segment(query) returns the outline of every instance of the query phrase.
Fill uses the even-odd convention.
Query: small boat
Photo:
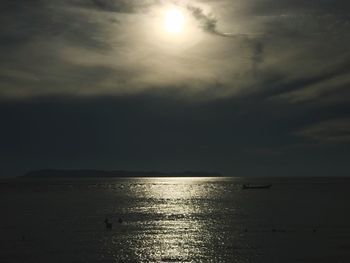
[[[264,185],[257,185],[243,184],[242,187],[242,189],[267,189],[271,188],[272,184]]]

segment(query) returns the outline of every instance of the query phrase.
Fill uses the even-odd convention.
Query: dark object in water
[[[104,221],[106,229],[111,230],[112,228],[112,223],[110,222],[109,221],[106,217]]]
[[[118,221],[120,224],[123,223],[123,220],[120,216],[118,220]]]
[[[242,187],[242,189],[267,189],[271,188],[272,184],[264,185],[257,185],[243,184]]]

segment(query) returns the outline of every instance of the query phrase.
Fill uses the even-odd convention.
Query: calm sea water
[[[313,178],[309,179],[284,179],[202,178],[125,178],[115,179],[9,180],[0,182],[0,262],[191,262],[327,262],[350,262],[350,179]],[[272,189],[252,190],[242,190],[241,185],[248,182],[257,184],[272,183]],[[113,224],[113,229],[109,231],[105,229],[104,220],[106,216]],[[118,218],[122,218],[123,222],[119,223]]]

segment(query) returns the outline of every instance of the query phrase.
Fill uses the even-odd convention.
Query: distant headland
[[[55,177],[109,177],[173,177],[219,177],[224,176],[220,173],[216,172],[190,171],[176,172],[168,173],[156,171],[142,171],[120,170],[113,170],[109,171],[105,170],[80,169],[75,170],[53,169],[43,169],[41,170],[37,170],[31,171],[23,175],[22,177],[40,178]]]

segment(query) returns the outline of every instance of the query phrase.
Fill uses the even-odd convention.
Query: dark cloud
[[[45,12],[41,1],[32,1],[28,4],[25,3],[25,1],[8,1],[6,0],[1,2],[1,10],[0,27],[1,31],[0,40],[0,46],[11,46],[15,44],[21,44],[29,39],[45,30],[46,22],[48,18]]]
[[[65,39],[78,45],[85,45],[91,47],[107,48],[107,44],[98,36],[104,34],[104,30],[96,22],[88,18],[87,14],[77,12],[72,9],[69,9],[70,5],[65,4],[65,2],[59,3],[50,0],[44,1],[37,0],[27,1],[17,1],[5,0],[1,2],[3,6],[0,27],[1,31],[0,40],[0,45],[6,45],[10,47],[17,45],[23,46],[32,41],[43,39],[46,41],[52,41]]]
[[[151,6],[162,3],[158,0],[146,0],[142,1],[138,0],[117,0],[119,1],[111,0],[74,0],[73,3],[76,6],[84,8],[88,8],[103,11],[109,12],[126,13],[135,13],[144,11]]]
[[[195,19],[199,21],[200,25],[201,28],[205,31],[211,33],[217,34],[222,36],[226,36],[226,34],[224,33],[219,32],[217,29],[217,19],[214,17],[208,14],[205,14],[203,10],[199,7],[194,6],[190,5],[187,5],[187,9],[191,12]]]
[[[315,175],[328,175],[336,165],[339,176],[349,173],[348,159],[349,153],[350,52],[348,45],[350,37],[349,1],[273,1],[268,0],[230,1],[164,1],[80,0],[64,1],[44,0],[23,1],[5,0],[1,2],[0,31],[0,117],[2,124],[0,131],[1,174],[13,172],[17,174],[28,169],[43,168],[77,168],[181,170],[190,169],[222,171],[229,175],[278,175],[282,173],[304,175],[311,171]],[[150,10],[170,3],[180,5],[192,14],[194,20],[203,32],[178,46],[153,35],[148,19],[157,22]]]
[[[348,10],[350,10],[350,5],[348,1],[344,0],[308,0],[310,1],[296,0],[293,1],[289,0],[281,0],[277,2],[273,0],[258,0],[256,1],[247,1],[245,6],[244,4],[241,8],[250,13],[261,15],[265,15],[286,14],[290,13],[303,14],[318,14],[322,13],[343,15],[341,14],[348,14]]]
[[[193,16],[198,22],[199,23],[199,27],[205,31],[206,32],[225,37],[245,37],[245,34],[237,34],[226,32],[221,32],[218,28],[217,24],[218,22],[214,15],[212,14],[206,14],[204,10],[200,7],[193,5],[189,4],[185,7],[189,10]]]
[[[299,133],[295,134],[290,131],[305,130],[308,124],[321,122],[319,109],[304,109],[282,106],[274,102],[267,103],[258,98],[234,98],[208,102],[185,101],[176,99],[172,93],[157,95],[146,94],[134,96],[76,98],[72,97],[40,98],[29,100],[6,101],[0,104],[0,115],[2,122],[0,137],[2,147],[0,151],[2,173],[11,171],[16,173],[30,169],[46,167],[79,168],[79,167],[113,169],[149,169],[172,170],[194,169],[219,170],[229,175],[266,175],[281,164],[291,173],[299,169],[307,161],[313,163],[313,156],[320,150],[304,147],[295,149],[292,145],[305,143],[305,139]],[[332,112],[325,108],[321,113],[327,113],[329,118],[350,107],[344,106]],[[321,164],[314,164],[315,174],[323,174],[327,172]],[[344,136],[340,129],[346,120],[342,120],[341,124],[336,124],[338,136]],[[278,169],[269,175],[278,175]],[[321,158],[329,157],[326,151]]]
[[[301,130],[295,134],[304,138],[310,142],[308,143],[318,143],[335,144],[350,143],[350,119],[334,119],[325,121],[312,125]]]
[[[307,98],[305,92],[307,87],[311,87],[315,85],[319,85],[323,83],[327,83],[327,81],[335,79],[341,76],[347,76],[349,73],[350,60],[345,56],[342,61],[332,66],[327,67],[323,70],[314,75],[305,76],[304,78],[297,79],[288,83],[272,88],[268,91],[269,94],[278,98],[294,100],[298,101],[297,97],[302,97]],[[311,92],[308,97],[313,95],[317,95],[317,89],[309,91]],[[334,84],[337,85],[337,83],[333,83],[333,88],[335,92],[339,92],[335,89]],[[344,85],[343,83],[339,82],[339,85]],[[329,82],[327,86],[331,85]],[[346,81],[349,82],[350,80]]]

